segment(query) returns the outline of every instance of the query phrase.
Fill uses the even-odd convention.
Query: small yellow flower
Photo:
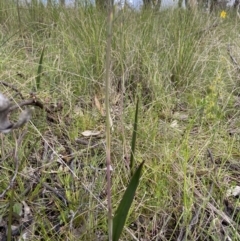
[[[225,19],[227,14],[226,11],[221,11],[220,17],[224,19]]]

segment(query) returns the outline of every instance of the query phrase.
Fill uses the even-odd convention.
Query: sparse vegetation
[[[239,138],[240,131],[239,120],[239,83],[240,55],[238,14],[227,9],[225,17],[221,18],[221,11],[210,14],[203,11],[192,12],[186,9],[167,9],[159,11],[136,11],[124,9],[115,12],[113,20],[110,75],[111,84],[110,99],[111,118],[113,122],[111,137],[112,196],[113,214],[117,208],[130,179],[131,144],[136,103],[139,97],[138,124],[134,158],[134,170],[144,161],[143,173],[120,240],[228,240],[239,240],[239,203],[236,197],[229,195],[229,189],[240,185],[239,174],[240,167]],[[16,5],[9,0],[0,1],[0,92],[16,103],[20,102],[20,92],[25,99],[38,100],[44,107],[36,106],[30,124],[7,134],[1,134],[0,184],[0,234],[16,237],[28,236],[29,240],[108,240],[108,217],[106,188],[105,97],[106,15],[92,6],[70,8],[52,4],[48,8],[34,0],[30,5]],[[5,85],[1,81],[14,85],[18,92]],[[12,233],[6,231],[10,226],[8,220],[12,222]],[[16,175],[9,191],[5,192]]]

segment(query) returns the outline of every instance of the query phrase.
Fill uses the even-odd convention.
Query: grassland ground
[[[240,74],[239,17],[234,11],[228,10],[225,19],[220,17],[220,12],[209,14],[200,10],[194,13],[183,9],[169,9],[158,12],[125,10],[114,13],[111,60],[111,114],[113,129],[111,134],[112,188],[113,212],[117,206],[129,181],[128,169],[132,131],[137,95],[139,99],[139,123],[135,156],[136,165],[145,160],[144,170],[121,240],[240,240],[238,187],[240,183],[239,175],[240,143],[239,98]],[[13,207],[12,226],[14,239],[24,235],[33,240],[107,240],[107,202],[106,197],[104,81],[106,46],[106,16],[91,6],[79,9],[55,7],[47,8],[40,4],[18,7],[8,1],[0,1],[0,91],[18,104],[21,100],[20,92],[25,100],[35,98],[43,104],[44,108],[36,107],[30,123],[22,129],[8,134],[1,134],[0,187],[0,217],[0,229],[4,231],[9,220],[9,209]],[[44,47],[41,80],[36,85],[36,78],[39,60]],[[9,191],[4,193],[16,173],[16,178]],[[82,133],[87,130],[91,131],[89,137]],[[10,85],[17,87],[17,93]]]

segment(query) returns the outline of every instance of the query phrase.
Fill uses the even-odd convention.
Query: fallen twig
[[[22,94],[16,87],[11,84],[8,83],[4,81],[0,81],[0,85],[1,84],[15,91],[16,93],[17,91],[17,94],[21,97],[19,98],[24,99],[23,95]]]
[[[18,107],[22,107],[28,105],[36,106],[42,109],[44,109],[44,107],[43,103],[42,103],[39,101],[34,99],[30,100],[32,99],[28,100],[26,100],[15,105],[12,105],[9,109],[10,113],[11,112],[14,110],[20,108]]]

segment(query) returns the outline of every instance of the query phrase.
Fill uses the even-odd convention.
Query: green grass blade
[[[12,239],[12,231],[11,227],[12,223],[13,213],[14,197],[14,189],[12,186],[11,189],[10,195],[9,210],[8,221],[7,228],[8,226],[7,233],[7,241],[11,241]]]
[[[122,232],[130,207],[134,198],[135,192],[138,186],[141,175],[141,172],[143,167],[144,161],[139,165],[139,166],[136,171],[132,177],[128,186],[118,207],[114,216],[113,221],[113,241],[118,241]]]
[[[45,45],[42,50],[42,51],[39,62],[38,67],[37,75],[36,80],[36,89],[38,90],[40,87],[40,83],[42,71],[42,65],[44,53],[45,47]]]
[[[131,175],[133,175],[134,160],[134,156],[136,143],[137,130],[138,114],[138,109],[139,99],[137,99],[137,101],[135,115],[134,125],[132,137],[131,150],[130,165]]]

